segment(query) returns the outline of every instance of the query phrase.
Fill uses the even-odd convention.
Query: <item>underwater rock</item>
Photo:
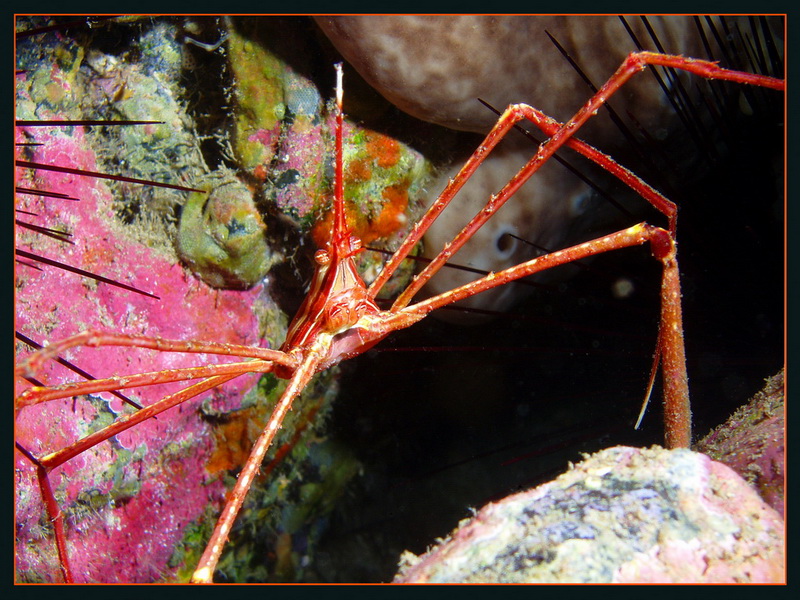
[[[330,210],[333,188],[333,113],[322,99],[330,90],[318,90],[316,82],[304,73],[315,49],[312,45],[295,47],[291,63],[274,54],[272,47],[280,20],[234,20],[227,21],[229,60],[234,77],[235,115],[236,128],[233,145],[240,167],[265,185],[264,193],[278,209],[304,229],[308,229]],[[414,218],[413,213],[391,226],[379,217],[380,209],[394,189],[401,188],[405,195],[414,198],[427,175],[426,163],[421,155],[400,142],[346,119],[344,135],[345,194],[360,223],[358,233],[365,242],[386,237]],[[246,157],[254,153],[263,157],[256,162]],[[400,212],[414,207],[412,202],[400,208]],[[256,152],[252,148],[260,145],[262,149]],[[259,63],[256,71],[251,63]],[[366,223],[375,223],[372,230]],[[348,94],[345,80],[345,99]],[[329,70],[332,82],[333,68]]]
[[[591,77],[601,77],[593,82],[598,86],[615,71],[627,54],[638,49],[617,16],[576,16],[395,15],[389,16],[371,15],[367,16],[323,16],[314,19],[341,53],[372,86],[399,108],[420,119],[454,129],[484,133],[494,124],[496,117],[475,99],[481,98],[502,112],[509,104],[525,102],[562,121],[572,116],[587,97],[587,87],[579,75],[558,52],[546,33],[551,33]],[[694,57],[702,48],[690,17],[652,17],[649,21],[666,50]],[[660,90],[634,84],[625,93],[624,106],[647,106],[659,110],[666,105]],[[650,37],[643,23],[635,18],[628,18],[628,25],[643,44],[650,45]],[[652,114],[648,126],[659,122],[659,114]]]
[[[765,388],[739,409],[721,426],[712,431],[694,446],[694,450],[706,454],[715,460],[726,464],[757,489],[766,502],[783,516],[784,512],[785,459],[784,374],[782,369],[778,374],[766,380]]]
[[[753,488],[728,467],[690,450],[641,449],[616,447],[594,454],[554,481],[485,506],[425,555],[404,554],[395,583],[451,582],[492,583],[686,583],[785,582],[784,523],[776,511],[763,502]]]
[[[226,45],[229,62],[234,77],[233,96],[235,103],[235,113],[232,142],[237,162],[244,171],[253,173],[258,179],[266,179],[269,167],[273,160],[281,134],[282,124],[287,109],[284,100],[284,78],[285,64],[258,43],[239,34],[236,29],[228,24]]]
[[[225,20],[229,64],[233,74],[234,120],[232,144],[239,168],[254,181],[256,194],[303,232],[310,232],[316,248],[322,248],[329,237],[333,191],[333,112],[322,99],[330,91],[317,89],[319,84],[307,74],[318,50],[313,44],[293,46],[290,61],[280,55],[281,44],[297,24],[277,19],[229,19]],[[430,171],[429,164],[422,155],[405,144],[347,118],[344,127],[344,194],[347,204],[348,222],[363,243],[383,250],[396,248],[422,212],[421,196]],[[365,252],[358,256],[359,268],[368,284],[376,275],[384,259],[381,253]],[[396,287],[409,279],[412,270],[409,264],[396,275],[391,286]],[[345,99],[349,97],[345,80]],[[327,67],[332,79],[333,68]]]
[[[176,256],[169,234],[175,225],[150,212],[152,197],[145,186],[129,183],[124,186],[91,176],[17,167],[15,204],[21,220],[61,232],[50,235],[19,225],[16,231],[16,248],[95,273],[150,294],[138,293],[27,259],[17,262],[15,276],[15,325],[18,332],[40,345],[90,328],[171,339],[207,340],[274,348],[286,337],[287,319],[260,284],[247,291],[215,290],[188,274]],[[79,582],[150,582],[189,577],[225,499],[226,487],[246,457],[257,429],[287,383],[251,374],[237,378],[197,401],[190,401],[127,430],[64,463],[52,473],[51,482],[66,520],[67,541],[74,575]],[[276,538],[285,539],[282,569],[297,570],[323,529],[315,517],[328,508],[315,491],[324,488],[327,499],[333,499],[357,467],[350,455],[324,446],[325,417],[338,390],[334,369],[298,398],[264,467],[273,473],[268,485],[252,491],[236,532],[250,533],[249,517],[268,529],[254,554],[261,563],[260,571],[241,555],[254,544],[244,536],[232,535],[232,549],[222,558],[232,581],[248,568],[265,579],[275,574],[275,557],[269,558]],[[148,24],[107,24],[82,37],[49,32],[18,42],[16,118],[27,120],[97,119],[108,98],[96,92],[110,70],[97,74],[98,64],[118,64],[96,51],[111,27],[119,44],[143,45],[154,36]],[[117,396],[102,393],[22,408],[16,421],[16,441],[37,456],[60,449],[132,411]],[[54,537],[39,491],[35,468],[20,452],[15,453],[16,577],[21,582],[57,582],[61,577]],[[119,135],[94,135],[88,127],[76,126],[16,127],[19,157],[31,162],[108,173],[119,150]],[[187,367],[221,360],[216,357],[109,347],[79,347],[66,351],[62,357],[96,377]],[[135,176],[182,182],[186,169],[169,172],[170,162],[161,152],[171,142],[150,125],[137,125],[140,137],[126,151],[120,175],[135,155],[143,158],[137,165],[162,165],[164,177],[136,165]],[[190,119],[182,112],[175,139],[193,174],[206,172],[205,165],[189,160],[196,145]],[[148,405],[186,386],[176,382],[125,392],[129,398]],[[81,379],[53,360],[36,376],[50,386]],[[168,216],[188,192],[169,189]],[[155,68],[149,75],[150,83],[173,80]],[[18,340],[16,353],[20,359],[33,350]],[[163,93],[170,106],[179,106],[178,96]],[[158,38],[170,37],[157,21]],[[141,68],[124,62],[130,74]],[[164,68],[171,72],[174,61],[163,61]],[[31,384],[19,380],[17,392]],[[309,519],[298,526],[298,513]]]
[[[131,47],[127,52],[117,55],[101,51],[102,43],[80,46],[86,57],[81,70],[84,87],[75,97],[86,119],[133,120],[156,121],[143,126],[109,127],[97,132],[95,127],[89,130],[99,137],[95,144],[104,170],[132,177],[194,187],[195,181],[210,171],[204,159],[195,122],[187,112],[185,92],[181,78],[183,53],[176,25],[165,20],[140,29],[139,35],[130,40]],[[176,190],[118,182],[113,186],[116,209],[129,221],[147,221],[149,228],[158,228],[162,222],[171,219],[175,206],[183,203],[186,194]],[[166,230],[161,235],[163,244],[173,232]]]
[[[229,289],[248,289],[263,280],[272,265],[282,257],[269,250],[265,234],[266,226],[255,206],[252,190],[233,175],[219,172],[195,182],[196,187],[208,191],[192,193],[183,206],[176,245],[180,257],[198,277],[213,287]]]
[[[115,199],[104,182],[91,178],[37,171],[35,175],[18,171],[17,185],[69,194],[80,201],[68,203],[18,195],[16,207],[38,213],[40,223],[73,233],[75,246],[20,230],[16,247],[100,274],[158,296],[148,297],[53,268],[16,265],[16,329],[37,342],[61,339],[90,327],[176,339],[212,339],[242,344],[262,344],[254,305],[261,288],[247,294],[213,291],[187,275],[181,266],[120,229],[111,206]],[[76,577],[83,581],[150,581],[166,576],[165,564],[187,525],[222,500],[225,486],[206,475],[204,465],[211,450],[210,427],[188,405],[159,416],[66,463],[55,473],[54,484],[68,520],[68,535]],[[91,427],[108,424],[113,415],[128,411],[119,399],[106,393],[85,400],[55,402],[22,410],[16,422],[17,440],[35,453],[53,451],[87,434]],[[18,453],[15,459],[17,494],[17,567],[20,580],[58,581],[58,561],[32,465]],[[202,356],[159,355],[121,350],[75,348],[63,357],[96,376],[190,366],[204,360]],[[42,146],[32,152],[33,160],[95,171],[100,170],[82,129],[48,131],[39,129],[26,132]],[[217,391],[221,402],[233,407],[258,377],[240,378]],[[77,376],[54,362],[38,377],[50,384],[77,380]],[[141,403],[149,404],[176,390],[176,383],[131,394]],[[21,343],[20,353],[31,351]]]

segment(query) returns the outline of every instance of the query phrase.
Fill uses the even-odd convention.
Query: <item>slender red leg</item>
[[[256,442],[246,463],[231,493],[192,578],[193,583],[211,583],[214,570],[219,559],[231,528],[265,456],[286,414],[290,410],[292,403],[315,373],[320,357],[314,354],[310,354],[297,370],[277,404],[266,426]]]
[[[607,156],[572,136],[631,77],[649,64],[678,68],[712,79],[722,79],[779,90],[785,89],[784,82],[774,78],[723,69],[711,62],[648,52],[632,53],[602,88],[565,124],[560,124],[528,105],[512,105],[505,111],[484,141],[436,200],[370,287],[370,294],[374,296],[413,246],[509,130],[522,119],[528,119],[549,136],[526,165],[495,195],[491,196],[484,207],[441,251],[397,298],[391,310],[401,314],[408,313],[404,308],[422,287],[561,146],[566,145],[585,156],[628,185],[668,218],[668,231],[661,230],[648,236],[654,254],[664,265],[660,330],[654,365],[661,363],[664,382],[666,443],[669,447],[688,447],[691,440],[691,421],[680,300],[680,287],[675,247],[677,211],[676,206],[639,178]],[[411,306],[409,310],[417,313],[429,311],[555,265],[574,261],[582,256],[582,245],[548,255],[554,262],[536,259]],[[597,240],[588,243],[586,256],[626,246],[624,237],[615,240],[609,247]]]
[[[73,582],[73,578],[69,564],[63,514],[58,505],[49,480],[49,472],[90,448],[131,427],[222,384],[236,376],[237,375],[217,375],[164,398],[158,402],[132,414],[121,417],[110,425],[60,450],[38,458],[17,443],[17,448],[36,466],[39,485],[49,517],[53,523],[57,549],[64,578],[67,583]]]
[[[137,374],[47,388],[34,386],[18,396],[16,408],[78,394],[198,378],[202,380],[56,452],[38,458],[18,445],[36,467],[40,489],[55,530],[56,541],[65,580],[72,580],[67,551],[63,519],[47,475],[58,466],[104,440],[155,415],[243,373],[272,371],[291,380],[252,451],[232,492],[192,580],[210,582],[225,541],[257,471],[293,401],[318,370],[365,351],[392,331],[411,325],[435,309],[520,278],[602,252],[649,243],[653,254],[663,265],[660,330],[656,361],[660,360],[664,380],[666,442],[669,447],[688,446],[692,435],[680,299],[680,286],[675,246],[676,206],[609,157],[574,137],[579,128],[634,74],[650,64],[680,68],[702,76],[784,90],[780,80],[722,69],[709,62],[644,52],[631,55],[595,96],[567,124],[560,124],[527,105],[511,105],[480,146],[425,214],[368,290],[358,276],[351,258],[360,250],[360,241],[354,238],[345,223],[342,184],[342,158],[341,69],[337,91],[335,218],[330,244],[317,255],[318,271],[312,291],[294,321],[282,351],[222,344],[166,340],[88,331],[34,353],[17,368],[18,375],[32,376],[45,361],[74,346],[106,346],[141,347],[164,351],[213,353],[254,359],[250,361]],[[607,236],[542,256],[412,305],[413,296],[448,259],[564,144],[579,152],[630,186],[668,218],[668,230],[642,223]],[[532,159],[510,180],[415,279],[388,311],[379,311],[373,300],[381,287],[496,145],[514,125],[526,118],[551,137],[539,147]]]
[[[511,268],[487,276],[450,291],[409,306],[396,313],[398,321],[410,313],[423,316],[438,308],[507,283],[511,281],[594,255],[609,251],[642,244],[649,242],[655,257],[662,262],[664,270],[662,281],[660,331],[657,355],[661,357],[662,374],[664,382],[666,445],[671,448],[689,446],[691,441],[691,418],[682,324],[680,283],[674,241],[671,234],[665,230],[642,223],[625,230],[533,259]],[[392,326],[392,316],[386,322]]]

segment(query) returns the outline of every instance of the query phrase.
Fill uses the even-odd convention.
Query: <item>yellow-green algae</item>
[[[191,193],[183,207],[177,239],[177,247],[180,257],[198,277],[213,287],[232,289],[246,289],[260,282],[279,257],[268,249],[266,237],[266,226],[254,203],[252,190],[232,174],[216,172],[195,184],[202,189],[208,189],[206,193]]]

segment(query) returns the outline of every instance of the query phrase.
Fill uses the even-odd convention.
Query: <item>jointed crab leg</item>
[[[628,229],[533,259],[497,273],[491,273],[479,279],[444,293],[406,307],[384,320],[384,324],[393,327],[395,318],[399,322],[413,314],[421,318],[438,308],[507,283],[511,281],[594,255],[617,249],[640,245],[649,242],[654,256],[663,263],[660,324],[657,357],[660,356],[664,382],[665,412],[665,440],[668,447],[689,447],[691,439],[691,420],[683,334],[680,285],[675,243],[671,234],[665,230],[645,223],[641,223]]]
[[[192,578],[193,583],[211,583],[214,570],[219,559],[230,531],[252,483],[259,470],[264,457],[293,402],[314,375],[324,352],[323,346],[330,340],[319,340],[319,348],[312,348],[294,374],[274,409],[267,424],[255,444],[241,472],[233,489],[230,493],[226,504]]]
[[[36,457],[18,443],[16,447],[36,465],[39,485],[49,515],[54,524],[55,538],[63,576],[67,583],[74,582],[69,563],[63,521],[63,515],[54,496],[49,480],[49,473],[58,466],[88,449],[137,424],[220,385],[236,377],[237,373],[228,375],[218,375],[192,385],[132,414],[121,417],[110,425],[84,438],[65,448],[40,458]]]
[[[104,379],[98,379],[49,387],[35,386],[24,391],[16,398],[15,407],[17,411],[21,408],[52,400],[80,395],[153,385],[223,375],[235,376],[247,373],[267,373],[273,370],[274,364],[268,361],[256,360],[252,361],[157,371],[124,376],[120,376]]]
[[[32,453],[16,442],[17,449],[27,457],[36,468],[40,492],[44,501],[48,515],[53,523],[57,551],[62,575],[66,583],[73,583],[73,578],[66,543],[66,535],[64,529],[64,519],[49,481],[49,472]]]
[[[241,358],[254,358],[281,364],[291,368],[294,364],[294,360],[284,352],[272,349],[216,342],[205,342],[163,339],[133,334],[121,334],[92,330],[87,330],[59,341],[52,343],[32,354],[15,366],[15,376],[33,376],[40,371],[44,363],[70,348],[81,346],[91,347],[104,346],[114,346],[137,347],[162,351],[192,353],[199,353],[234,356]]]
[[[666,441],[669,447],[688,447],[690,440],[690,413],[680,301],[680,288],[674,244],[677,213],[676,206],[639,178],[607,156],[573,136],[584,123],[631,77],[649,64],[682,69],[712,79],[722,79],[779,90],[785,89],[785,83],[779,79],[724,69],[711,62],[646,52],[630,54],[612,77],[566,124],[561,124],[528,105],[512,105],[503,114],[480,146],[433,204],[369,288],[374,297],[413,246],[471,176],[488,154],[515,124],[523,119],[529,120],[551,137],[540,145],[535,155],[497,194],[490,197],[483,209],[457,234],[396,299],[392,311],[404,308],[422,287],[561,146],[566,145],[582,154],[628,185],[668,218],[669,232],[643,225],[524,263],[414,305],[396,314],[426,312],[527,275],[594,254],[649,241],[656,257],[665,265],[662,286],[662,314],[652,374],[661,362],[664,381]],[[644,238],[630,243],[629,233],[642,228],[649,233]]]
[[[670,233],[675,234],[677,209],[675,205],[641,179],[607,155],[578,139],[560,137],[558,143],[552,143],[553,137],[541,144],[537,152],[529,161],[497,194],[490,197],[484,206],[442,250],[398,297],[394,302],[393,309],[398,309],[407,305],[413,297],[430,279],[530,178],[562,145],[567,145],[599,165],[626,184],[668,217]],[[467,164],[449,184],[442,196],[449,197],[460,189],[476,168],[470,164],[474,157],[479,164],[506,134],[521,120],[528,119],[549,135],[555,135],[567,128],[529,105],[519,104],[507,108],[485,140]]]
[[[776,79],[721,69],[711,62],[643,52],[630,55],[600,91],[567,123],[561,124],[525,104],[509,107],[480,146],[388,262],[379,276],[368,289],[357,273],[353,258],[362,248],[348,227],[344,215],[342,148],[342,100],[341,65],[337,65],[336,162],[333,232],[325,249],[316,253],[317,271],[311,290],[289,329],[288,337],[279,351],[231,344],[191,342],[87,331],[33,353],[17,367],[17,375],[29,377],[62,351],[75,346],[109,346],[138,347],[164,351],[217,354],[252,359],[248,361],[136,374],[50,387],[33,386],[17,397],[16,408],[78,394],[199,378],[203,380],[134,413],[119,418],[111,425],[45,457],[37,457],[18,444],[18,448],[35,464],[41,492],[55,528],[55,537],[65,579],[72,581],[62,515],[49,482],[49,473],[64,462],[116,434],[244,373],[271,372],[290,381],[255,445],[229,497],[194,576],[194,582],[212,582],[213,573],[232,525],[265,455],[292,404],[314,374],[342,360],[364,352],[393,331],[412,325],[435,309],[520,278],[602,252],[649,243],[652,253],[663,265],[660,326],[655,364],[661,363],[664,380],[666,439],[668,447],[688,446],[690,439],[690,416],[680,300],[680,287],[675,245],[676,206],[608,156],[572,136],[626,80],[649,64],[680,68],[703,76],[780,89],[785,85]],[[539,257],[420,302],[410,303],[421,287],[563,144],[573,148],[630,186],[668,218],[668,230],[643,223],[603,237]],[[381,311],[374,301],[376,293],[487,156],[512,127],[524,118],[532,122],[549,136],[529,162],[484,207],[416,278],[388,311]]]
[[[582,154],[605,169],[631,187],[669,219],[669,229],[674,237],[676,230],[676,212],[675,205],[629,171],[589,145],[573,137],[580,128],[626,81],[650,64],[681,69],[711,79],[721,79],[779,90],[785,89],[785,82],[775,78],[725,69],[713,62],[650,52],[631,53],[606,84],[565,124],[561,124],[536,109],[526,105],[511,105],[503,114],[482,143],[416,225],[369,288],[370,296],[374,298],[410,251],[496,145],[517,122],[527,118],[549,136],[526,165],[509,181],[497,195],[491,197],[484,208],[442,251],[395,301],[394,307],[399,308],[406,305],[416,293],[469,238],[562,146],[566,145]]]
[[[235,373],[215,375],[168,396],[134,413],[119,417],[115,422],[98,431],[88,435],[73,444],[39,459],[49,470],[76,456],[85,450],[144,421],[205,392],[231,380],[242,373]]]

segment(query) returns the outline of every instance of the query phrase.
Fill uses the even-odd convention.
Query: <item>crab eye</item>
[[[350,255],[358,253],[362,247],[362,241],[359,237],[351,236],[349,240],[350,251]]]

